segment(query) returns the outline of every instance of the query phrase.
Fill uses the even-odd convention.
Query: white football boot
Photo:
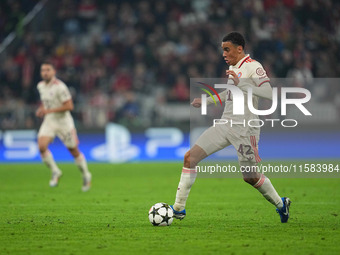
[[[62,173],[60,170],[58,171],[53,172],[51,178],[49,182],[49,186],[52,187],[57,187],[58,185],[59,180],[62,175]]]
[[[92,176],[89,172],[88,174],[83,175],[83,182],[82,191],[84,192],[88,191],[91,187],[91,184]]]

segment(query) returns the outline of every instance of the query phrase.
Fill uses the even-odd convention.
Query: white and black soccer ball
[[[165,203],[157,203],[151,207],[149,211],[149,222],[155,226],[170,226],[173,221],[173,211],[169,205]]]

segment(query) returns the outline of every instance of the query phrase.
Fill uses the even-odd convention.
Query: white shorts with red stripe
[[[206,152],[208,156],[228,146],[233,145],[237,152],[239,161],[245,161],[249,162],[258,163],[261,161],[258,150],[259,135],[240,136],[229,130],[225,126],[221,125],[216,125],[215,127],[211,127],[206,130],[198,139],[195,144],[202,148]]]

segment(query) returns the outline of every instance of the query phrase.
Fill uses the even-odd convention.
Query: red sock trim
[[[197,173],[197,170],[196,169],[188,168],[183,167],[182,169],[182,173]]]
[[[262,174],[258,182],[254,185],[253,186],[254,188],[258,188],[262,186],[266,178],[263,174]]]

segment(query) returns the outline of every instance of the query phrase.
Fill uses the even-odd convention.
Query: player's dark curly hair
[[[229,41],[233,44],[235,45],[242,46],[244,50],[245,46],[245,40],[243,36],[243,35],[238,32],[230,32],[230,33],[223,37],[222,41],[225,42]]]

